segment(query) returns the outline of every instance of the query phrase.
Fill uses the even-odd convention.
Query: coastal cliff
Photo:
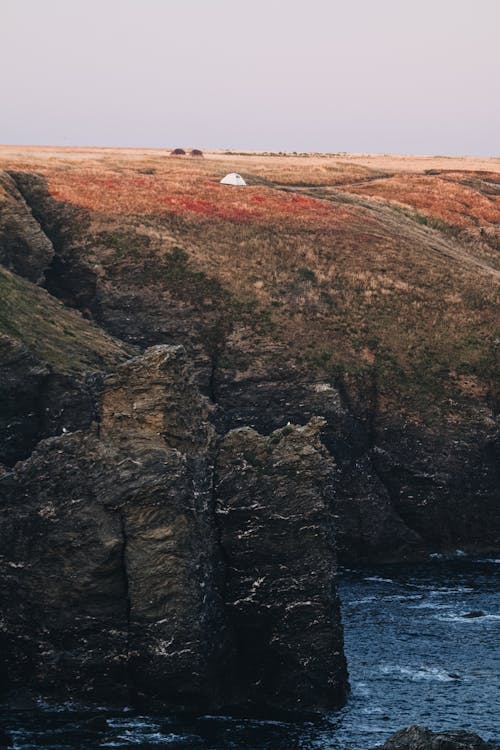
[[[183,344],[194,362],[197,384],[215,407],[209,417],[219,435],[246,425],[266,435],[290,422],[304,424],[317,413],[326,419],[320,438],[336,461],[337,543],[341,560],[353,562],[420,558],[430,553],[483,552],[498,549],[498,457],[497,331],[492,311],[499,296],[494,248],[500,222],[495,222],[495,174],[475,177],[476,204],[465,172],[418,178],[424,192],[441,185],[444,207],[431,205],[430,218],[365,195],[371,184],[367,174],[362,197],[357,185],[349,186],[349,170],[339,173],[335,186],[317,184],[307,192],[293,184],[293,175],[243,195],[217,192],[203,171],[214,166],[177,167],[189,182],[184,186],[174,168],[156,161],[151,169],[104,161],[89,174],[73,163],[66,169],[4,172],[2,256],[7,267],[44,287],[68,309],[75,308],[100,331],[94,335],[126,354],[159,344]],[[33,407],[8,406],[8,433],[1,447],[6,465],[27,455],[40,438],[89,425],[95,381],[89,381],[88,370],[78,378],[41,375],[40,366],[13,360],[21,355],[20,345],[4,364],[13,388],[28,389]],[[450,205],[460,189],[470,198],[470,217],[447,225],[438,216],[454,217]],[[35,356],[41,342],[24,337],[27,358]],[[16,296],[40,304],[27,287]],[[67,403],[64,420],[55,416],[59,405]],[[41,394],[33,381],[51,384]],[[37,421],[25,417],[33,411],[42,415]],[[202,169],[194,182],[190,171]],[[13,305],[6,315],[17,319]],[[452,184],[452,199],[445,191]]]
[[[34,694],[140,705],[150,704],[209,709],[228,706],[262,710],[279,709],[321,710],[344,703],[347,685],[339,602],[336,594],[332,499],[322,478],[331,473],[331,460],[316,438],[321,421],[265,439],[253,432],[245,449],[243,436],[231,432],[217,448],[214,429],[207,420],[209,408],[196,385],[183,348],[162,345],[124,363],[103,379],[98,420],[88,428],[41,441],[28,459],[19,462],[0,479],[1,510],[2,686],[7,693],[30,686]],[[249,458],[259,448],[257,506],[249,509],[242,495],[241,478],[251,478],[242,468],[239,446]],[[274,534],[265,522],[278,524]]]
[[[249,193],[221,193],[210,159],[180,175],[162,162],[136,164],[103,160],[92,165],[6,164],[0,178],[0,491],[2,687],[9,693],[30,686],[40,694],[126,703],[219,709],[320,711],[344,703],[347,679],[335,578],[337,559],[348,563],[396,561],[499,549],[498,407],[493,306],[498,294],[495,208],[459,229],[359,191],[358,177],[367,190],[374,176],[339,166],[327,185],[316,174],[310,185],[273,167],[266,181],[248,174]],[[489,172],[473,183],[487,203],[497,183]],[[465,191],[466,175],[442,179]]]

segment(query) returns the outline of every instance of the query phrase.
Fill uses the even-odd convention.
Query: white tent
[[[239,174],[235,173],[228,173],[220,182],[221,184],[239,186],[244,186],[247,184],[243,178]]]

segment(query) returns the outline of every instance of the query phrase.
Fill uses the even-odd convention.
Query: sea
[[[436,730],[460,728],[478,733],[485,739],[500,743],[500,558],[443,560],[437,554],[424,563],[340,569],[339,580],[351,690],[346,707],[313,720],[274,720],[212,715],[141,714],[127,707],[122,710],[68,704],[56,705],[40,702],[35,710],[13,712],[0,708],[1,725],[11,734],[14,747],[23,750],[39,748],[58,750],[93,750],[97,748],[193,750],[367,750],[379,745],[398,729],[418,723]]]

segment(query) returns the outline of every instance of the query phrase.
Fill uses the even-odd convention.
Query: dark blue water
[[[180,748],[187,750],[300,750],[353,748],[362,750],[378,744],[399,728],[416,723],[436,729],[466,728],[498,743],[500,736],[500,560],[470,562],[433,562],[425,565],[384,567],[368,570],[343,570],[340,579],[347,654],[351,678],[351,696],[345,708],[316,722],[272,722],[204,716],[194,717],[139,715],[131,711],[116,712],[67,706],[52,707],[40,705],[37,711],[4,715],[4,726],[13,733],[16,749],[41,748],[92,750],[96,748]],[[94,716],[104,717],[107,725],[99,730],[88,727],[88,720]],[[469,619],[462,615],[473,610],[485,612],[483,616]]]

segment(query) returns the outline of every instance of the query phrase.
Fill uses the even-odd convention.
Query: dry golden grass
[[[444,173],[432,176],[420,175],[401,175],[372,181],[367,184],[351,187],[354,192],[366,195],[377,196],[387,201],[393,201],[411,206],[429,216],[433,216],[451,225],[461,228],[498,226],[500,218],[500,189],[498,194],[485,195],[480,190],[463,183],[468,178],[468,172]],[[470,178],[494,180],[495,173],[488,172],[483,175],[479,173],[471,173]],[[497,180],[500,185],[500,175],[496,175]]]
[[[19,341],[42,360],[60,372],[79,373],[91,370],[104,369],[127,357],[131,351],[93,324],[83,319],[77,311],[69,309],[42,289],[0,267],[0,347],[3,343],[3,336]]]
[[[43,173],[54,198],[89,210],[92,223],[82,253],[103,282],[154,296],[182,294],[183,304],[202,305],[203,296],[211,297],[212,279],[239,302],[252,305],[257,319],[266,321],[266,327],[249,332],[228,303],[219,314],[234,319],[232,341],[242,339],[255,360],[267,351],[309,371],[311,377],[334,378],[339,371],[376,377],[382,405],[417,421],[489,419],[488,412],[478,406],[491,396],[496,375],[494,344],[498,331],[498,256],[491,243],[500,223],[498,188],[500,160],[355,155],[269,156],[246,154],[208,153],[204,159],[174,158],[155,150],[77,149],[0,149],[0,168]],[[177,289],[160,274],[146,273],[146,261],[159,269],[175,245],[187,253],[187,265],[178,270]],[[230,170],[242,173],[251,185],[246,188],[220,186],[219,179]],[[199,273],[191,301],[182,287],[184,274]],[[423,174],[431,168],[440,174]]]

